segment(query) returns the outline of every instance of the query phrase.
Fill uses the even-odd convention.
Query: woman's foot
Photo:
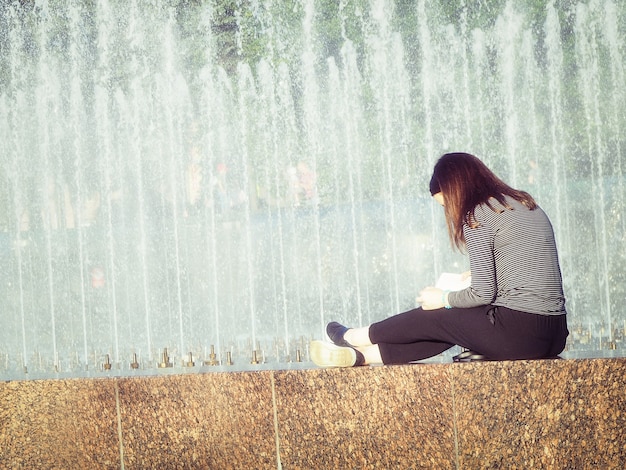
[[[319,367],[347,367],[365,365],[365,360],[363,354],[357,350],[351,347],[344,347],[330,343],[316,340],[310,343],[310,356],[312,361]]]
[[[344,338],[345,333],[347,332],[349,328],[342,325],[337,322],[329,322],[326,327],[326,332],[328,336],[333,343],[338,346],[347,347],[353,347]]]

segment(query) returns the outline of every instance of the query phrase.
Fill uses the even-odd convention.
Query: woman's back
[[[504,208],[492,199],[494,210],[485,204],[478,206],[473,214],[479,226],[475,228],[464,227],[464,231],[472,272],[472,290],[474,295],[487,302],[526,312],[546,315],[565,314],[565,302],[562,286],[562,280],[552,225],[546,215],[540,207],[530,210],[515,199],[506,198],[510,208]]]

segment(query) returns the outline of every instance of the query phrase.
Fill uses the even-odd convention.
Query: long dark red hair
[[[493,210],[501,212],[505,209],[513,210],[506,201],[507,196],[519,201],[531,210],[538,206],[532,196],[526,192],[512,188],[495,175],[483,162],[473,155],[466,153],[457,152],[444,154],[435,165],[430,183],[431,191],[441,191],[444,197],[445,203],[444,209],[450,238],[452,243],[461,251],[465,246],[465,239],[462,226],[466,224],[474,229],[478,225],[475,219],[474,210],[478,205],[485,204]],[[492,199],[496,200],[500,207],[495,208]]]

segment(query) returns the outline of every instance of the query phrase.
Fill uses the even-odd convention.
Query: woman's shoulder
[[[474,213],[474,218],[479,222],[487,222],[501,219],[503,217],[514,216],[530,211],[529,208],[519,201],[509,196],[505,196],[503,203],[492,197],[487,201],[476,206]]]
[[[530,210],[525,204],[518,200],[508,195],[503,195],[503,203],[494,197],[490,197],[486,202],[479,204],[476,208],[476,210],[485,212],[489,211],[490,212],[502,213],[507,210],[515,210],[519,209]]]

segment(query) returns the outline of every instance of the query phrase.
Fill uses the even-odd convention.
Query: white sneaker
[[[338,346],[332,343],[316,340],[310,342],[310,356],[312,361],[319,367],[349,367],[354,366],[357,361],[357,352],[352,348]]]

